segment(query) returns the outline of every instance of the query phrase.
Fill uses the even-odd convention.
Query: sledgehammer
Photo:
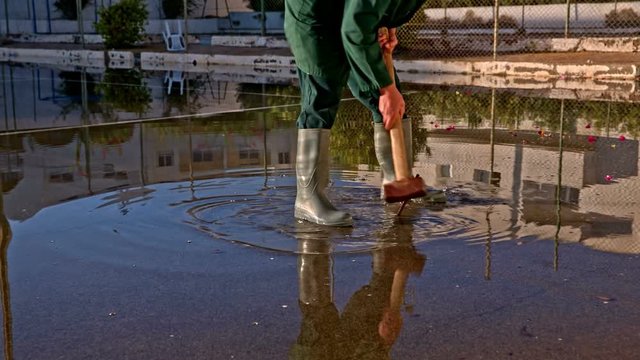
[[[411,177],[407,157],[401,118],[395,118],[393,127],[390,131],[391,146],[392,156],[396,180],[390,183],[384,185],[384,198],[386,202],[392,203],[402,201],[403,203],[398,213],[399,216],[408,200],[415,198],[422,197],[426,195],[424,180],[420,176]],[[395,84],[395,73],[391,51],[383,49],[383,59],[387,70],[392,80]],[[379,36],[389,36],[388,30],[385,26],[379,29]]]

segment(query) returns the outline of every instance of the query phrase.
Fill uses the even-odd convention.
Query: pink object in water
[[[627,138],[623,135],[620,135],[618,139],[621,141],[625,141],[626,139]]]
[[[588,136],[588,139],[587,139],[589,143],[593,143],[597,141],[597,137],[592,135]]]
[[[607,182],[611,182],[613,179],[614,178],[610,175],[607,175],[606,174],[605,179]]]

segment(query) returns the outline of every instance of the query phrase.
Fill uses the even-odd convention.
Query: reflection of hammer
[[[390,183],[384,185],[384,197],[386,202],[404,202],[398,214],[402,211],[407,201],[413,198],[422,197],[426,195],[424,180],[418,176],[411,178],[407,157],[402,124],[402,119],[395,118],[393,127],[390,131],[391,147],[393,161],[396,180]],[[383,59],[391,80],[395,82],[395,73],[391,51],[383,51]],[[379,28],[379,35],[388,37],[389,33],[386,27]]]

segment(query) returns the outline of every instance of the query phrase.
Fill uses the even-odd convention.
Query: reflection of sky
[[[40,67],[22,67],[0,64],[5,75],[2,87],[4,111],[0,111],[0,130],[14,130],[41,129],[51,127],[73,127],[85,124],[97,124],[145,119],[149,120],[174,117],[190,114],[212,114],[246,110],[245,105],[239,99],[254,99],[250,102],[260,105],[263,94],[253,92],[243,92],[240,83],[229,80],[218,80],[216,73],[184,73],[183,94],[179,94],[180,84],[165,80],[166,71],[142,71],[142,85],[137,86],[133,83],[103,83],[104,69],[87,69],[87,78],[94,81],[86,87],[92,91],[86,94],[88,106],[88,115],[82,116],[82,86],[77,82],[81,75],[68,70]],[[137,90],[144,93],[148,92],[151,98],[148,107],[140,106],[134,108],[147,109],[141,114],[128,112],[125,107],[132,108],[125,98],[123,103],[110,103],[103,93],[119,94],[123,89],[135,96]],[[273,94],[272,98],[283,104],[297,104],[299,100],[297,96],[288,96]],[[127,78],[117,74],[116,78],[126,82]],[[169,94],[168,85],[173,86]],[[109,70],[116,73],[123,70]]]

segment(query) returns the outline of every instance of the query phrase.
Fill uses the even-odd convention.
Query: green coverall
[[[407,22],[426,0],[285,0],[285,33],[297,64],[302,98],[300,115],[297,122],[298,129],[312,129],[316,128],[331,129],[334,122],[343,88],[348,83],[353,94],[373,112],[374,122],[382,123],[382,117],[377,108],[380,88],[393,84],[382,58],[382,53],[377,38],[377,31],[379,27],[395,28]]]

